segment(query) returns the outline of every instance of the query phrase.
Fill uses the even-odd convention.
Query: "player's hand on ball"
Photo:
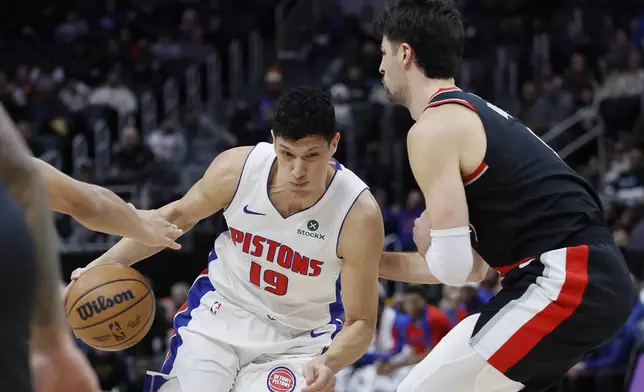
[[[421,216],[414,221],[413,238],[416,245],[419,253],[424,256],[426,255],[429,249],[431,242],[430,234],[431,226],[427,212],[426,210],[422,212]]]
[[[101,392],[99,384],[96,376],[87,360],[71,339],[65,339],[66,341],[57,347],[46,348],[42,349],[36,348],[32,348],[31,353],[31,364],[34,392]]]
[[[65,303],[68,294],[72,286],[75,282],[88,268],[78,268],[72,272],[71,277],[71,281],[70,282],[66,287],[63,292],[63,300]]]
[[[133,239],[145,245],[152,246],[162,246],[177,250],[181,248],[181,245],[176,242],[176,239],[180,237],[183,233],[183,231],[173,224],[169,222],[156,210],[138,210],[130,204],[131,207],[135,209],[138,216],[143,224],[143,229],[141,233],[138,237]]]
[[[302,392],[334,392],[336,379],[332,370],[321,361],[319,359],[315,359],[304,366],[304,375],[306,379],[307,386],[302,389]]]

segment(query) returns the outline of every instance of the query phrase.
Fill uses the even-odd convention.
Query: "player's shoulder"
[[[367,227],[376,222],[382,222],[382,214],[379,206],[374,196],[371,192],[369,188],[364,188],[356,198],[347,215],[345,225],[349,222],[353,223],[348,227]]]
[[[233,186],[236,186],[241,177],[244,166],[253,148],[252,146],[242,146],[225,150],[215,157],[204,175],[203,179],[207,184],[211,183],[218,186],[225,185],[229,183]]]
[[[356,247],[355,243],[362,243],[369,244],[369,249],[375,247],[381,250],[384,239],[384,225],[381,211],[375,198],[368,188],[365,188],[356,198],[349,210],[340,229],[338,247],[338,255],[346,260],[346,255],[351,255],[358,256],[360,249],[367,249],[364,247]]]
[[[418,120],[411,128],[408,135],[408,140],[429,141],[441,141],[446,142],[464,140],[469,138],[472,132],[478,132],[483,128],[483,124],[477,112],[463,105],[457,104],[445,104],[438,106],[429,108],[422,113]]]

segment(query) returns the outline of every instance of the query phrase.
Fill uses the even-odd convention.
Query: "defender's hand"
[[[143,229],[139,236],[133,239],[147,246],[162,246],[177,250],[181,248],[181,245],[174,241],[183,234],[183,231],[173,224],[169,222],[156,210],[138,210],[130,204],[131,207],[134,208],[143,225]]]

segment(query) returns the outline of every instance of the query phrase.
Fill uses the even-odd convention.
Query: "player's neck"
[[[412,81],[409,85],[409,93],[410,93],[408,105],[406,105],[413,119],[417,121],[424,111],[431,97],[435,95],[440,89],[450,88],[455,86],[455,79],[429,79],[423,76],[416,80]]]
[[[316,204],[325,194],[333,179],[336,169],[329,167],[328,171],[323,183],[316,189],[312,191],[306,197],[296,197],[287,190],[287,187],[276,182],[275,175],[277,168],[277,164],[275,164],[272,170],[269,178],[268,195],[269,198],[277,210],[285,217],[292,215],[309,208]]]

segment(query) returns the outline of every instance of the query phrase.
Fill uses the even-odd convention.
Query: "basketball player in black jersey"
[[[629,274],[619,250],[605,227],[600,202],[593,189],[522,123],[497,107],[456,87],[454,78],[460,63],[463,48],[464,34],[458,11],[446,0],[402,0],[379,16],[376,26],[382,37],[382,61],[380,67],[384,85],[392,101],[405,106],[416,122],[408,134],[408,155],[414,176],[425,197],[427,211],[417,222],[415,233],[416,244],[436,282],[462,286],[484,262],[504,276],[503,290],[493,299],[453,329],[408,376],[398,388],[399,392],[447,391],[452,392],[482,392],[541,391],[557,381],[588,352],[608,341],[623,327],[632,309],[632,296]]]
[[[0,334],[2,341],[0,348],[0,391],[31,392],[30,355],[33,371],[33,384],[37,392],[99,392],[98,383],[88,363],[73,341],[64,314],[60,297],[60,277],[56,235],[47,201],[47,194],[38,170],[3,107],[0,104],[0,280],[0,297],[2,301],[2,318],[0,322]]]

